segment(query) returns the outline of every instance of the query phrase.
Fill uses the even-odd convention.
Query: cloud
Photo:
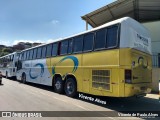
[[[58,24],[60,22],[57,20],[53,20],[50,22],[54,25]]]
[[[9,41],[4,40],[0,40],[0,45],[11,46],[12,46],[11,42]]]

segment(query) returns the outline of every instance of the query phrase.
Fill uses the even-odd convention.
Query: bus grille
[[[108,90],[110,90],[110,70],[92,70],[92,87],[97,88]]]

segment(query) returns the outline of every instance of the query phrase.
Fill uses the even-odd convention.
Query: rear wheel
[[[76,81],[72,78],[70,78],[66,80],[65,87],[65,92],[67,96],[71,97],[75,97],[77,93],[77,86]]]
[[[59,93],[63,93],[64,89],[64,83],[61,77],[56,77],[54,82],[54,86],[55,92]]]
[[[22,83],[24,83],[25,85],[26,81],[26,77],[25,72],[23,75],[22,73],[22,78],[21,79]]]

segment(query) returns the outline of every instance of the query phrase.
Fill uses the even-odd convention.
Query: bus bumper
[[[151,92],[151,83],[142,83],[144,84],[140,83],[142,84],[126,84],[125,87],[125,97],[132,97],[130,96],[142,97]]]

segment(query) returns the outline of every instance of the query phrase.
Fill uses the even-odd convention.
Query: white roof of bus
[[[13,53],[8,54],[4,56],[1,56],[0,58],[2,58],[15,54],[17,54],[17,52],[13,52]]]

